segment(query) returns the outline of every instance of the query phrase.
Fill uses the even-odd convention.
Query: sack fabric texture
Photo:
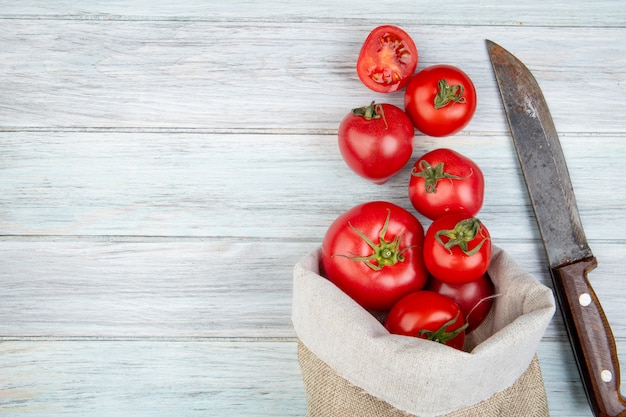
[[[483,324],[467,335],[464,351],[422,339],[389,334],[378,319],[360,306],[319,273],[319,249],[300,260],[294,269],[292,321],[299,340],[298,353],[307,399],[307,417],[433,417],[437,416],[454,417],[534,417],[549,416],[546,394],[536,353],[538,345],[555,311],[554,297],[551,291],[520,267],[506,252],[494,246],[492,261],[488,272],[496,288],[496,296],[491,312]]]

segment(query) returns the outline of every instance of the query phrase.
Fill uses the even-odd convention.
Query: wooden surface
[[[472,157],[483,169],[488,187],[481,216],[496,242],[545,284],[550,285],[546,261],[504,117],[484,43],[487,37],[515,53],[533,71],[547,98],[564,148],[585,230],[600,266],[590,276],[613,328],[622,362],[626,361],[626,317],[624,313],[626,246],[625,228],[626,120],[623,103],[626,96],[626,9],[619,1],[577,2],[535,0],[504,5],[498,0],[475,2],[378,1],[254,2],[245,1],[111,2],[30,1],[0,2],[0,414],[11,416],[305,416],[306,404],[296,353],[296,337],[290,323],[292,264],[319,245],[327,227],[343,210],[365,201],[381,198],[411,208],[406,195],[409,167],[382,187],[357,178],[344,164],[335,145],[338,122],[352,108],[377,100],[402,105],[402,94],[375,95],[360,84],[353,68],[360,45],[371,29],[384,22],[399,25],[412,35],[420,51],[419,69],[441,62],[460,66],[474,79],[480,102],[474,118],[464,132],[442,140],[417,135],[413,160],[430,149],[446,146]],[[540,345],[539,354],[552,416],[590,416],[561,320],[557,314]]]

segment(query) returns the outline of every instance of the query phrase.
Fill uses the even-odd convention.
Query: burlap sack
[[[465,352],[436,343],[420,339],[389,334],[379,321],[319,274],[319,250],[302,259],[294,268],[294,287],[292,320],[299,339],[298,353],[307,397],[308,417],[389,417],[394,416],[445,417],[516,417],[549,416],[546,396],[536,351],[539,342],[554,313],[555,306],[552,292],[522,269],[501,249],[495,247],[489,273],[500,295],[495,301],[491,314],[480,327],[468,335]]]

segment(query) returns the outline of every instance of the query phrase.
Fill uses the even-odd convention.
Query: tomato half
[[[417,129],[426,135],[438,137],[451,135],[458,132],[466,126],[472,118],[475,112],[477,104],[476,90],[473,83],[468,75],[458,68],[450,65],[434,65],[419,71],[409,82],[405,91],[404,99],[405,109]]]
[[[396,106],[389,104],[376,104],[372,102],[369,106],[353,109],[341,122],[338,131],[338,140],[339,148],[343,158],[349,167],[357,174],[377,184],[383,184],[405,166],[412,154],[413,148],[414,128],[412,122],[403,110]]]
[[[482,207],[484,198],[484,176],[477,164],[470,159],[453,150],[442,148],[428,152],[415,162],[410,178],[408,192],[411,203],[417,211],[432,220],[450,212],[464,212],[469,217],[476,215]]]
[[[413,40],[405,31],[398,27],[391,25],[383,25],[372,30],[363,44],[358,57],[356,67],[358,76],[365,86],[376,92],[385,93],[393,92],[402,89],[409,81],[415,72],[418,61],[418,51]]]
[[[390,333],[395,334],[417,337],[438,342],[462,351],[465,339],[466,322],[459,306],[449,297],[430,291],[423,290],[408,294],[397,302],[391,309],[385,320],[385,327]]]
[[[474,217],[469,218],[462,213],[450,213],[434,220],[427,230],[424,243],[424,262],[431,275],[444,282],[455,284],[470,282],[478,279],[487,271],[491,259],[492,245],[490,235],[487,229],[478,218]]]
[[[487,273],[478,279],[464,284],[455,284],[445,283],[433,277],[430,278],[425,288],[427,290],[433,291],[451,298],[458,304],[468,324],[466,331],[468,333],[474,330],[482,323],[489,313],[493,305],[494,285]]]
[[[422,256],[424,231],[422,226],[415,216],[403,208],[392,203],[381,201],[375,201],[358,205],[339,216],[330,226],[323,240],[320,267],[322,274],[363,307],[369,310],[387,310],[399,299],[407,293],[421,289],[426,283],[427,275]]]

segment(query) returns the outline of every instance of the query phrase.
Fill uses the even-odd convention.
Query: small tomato
[[[472,118],[475,112],[477,104],[476,91],[473,83],[468,75],[458,68],[450,65],[434,65],[418,72],[411,80],[407,86],[404,97],[405,110],[418,130],[427,135],[438,137],[451,135],[458,132],[466,126]]]
[[[441,148],[431,151],[425,154],[415,162],[410,178],[408,192],[411,203],[418,212],[432,220],[450,212],[464,212],[468,217],[475,216],[482,207],[484,198],[484,176],[478,165],[468,158],[450,149]]]
[[[480,278],[487,271],[491,259],[492,245],[490,235],[487,229],[477,217],[468,217],[462,213],[451,213],[435,219],[427,230],[424,243],[424,261],[430,274],[443,282],[455,284],[471,282]]]
[[[487,273],[478,279],[470,282],[459,284],[452,284],[443,282],[433,277],[431,277],[424,289],[433,291],[451,298],[458,304],[463,314],[466,318],[468,325],[466,333],[473,331],[482,323],[489,313],[493,304],[494,286]]]
[[[411,293],[400,299],[391,309],[385,320],[385,326],[389,333],[417,337],[438,342],[460,350],[463,349],[466,325],[464,317],[459,306],[450,298],[435,292],[423,290]]]
[[[372,102],[369,106],[353,109],[341,122],[338,131],[338,143],[341,154],[345,162],[356,174],[377,184],[383,184],[405,166],[412,154],[413,148],[414,128],[409,118],[403,110],[391,104],[376,104]]]

